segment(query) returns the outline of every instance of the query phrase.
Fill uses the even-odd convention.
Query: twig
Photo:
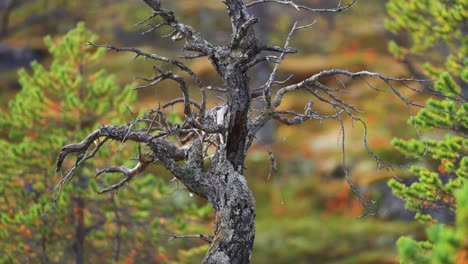
[[[345,11],[355,4],[357,0],[353,0],[353,1],[343,6],[341,6],[341,2],[340,0],[336,8],[324,8],[320,9],[316,8],[312,8],[308,6],[304,5],[298,4],[291,0],[257,0],[245,5],[249,7],[259,4],[268,3],[275,3],[284,5],[288,5],[293,7],[297,10],[304,10],[312,12],[325,13],[335,13]]]
[[[119,52],[123,51],[135,53],[136,54],[136,58],[140,56],[158,61],[169,63],[175,66],[185,72],[189,74],[198,85],[201,85],[201,81],[197,75],[188,67],[181,62],[180,62],[176,60],[154,54],[150,54],[142,51],[136,48],[130,47],[118,47],[108,44],[101,45],[88,42],[88,45],[95,47],[99,47],[108,49],[106,50],[111,50]]]
[[[165,233],[162,233],[162,235],[168,236],[170,241],[174,239],[187,239],[187,238],[191,239],[193,238],[200,239],[210,244],[212,243],[213,237],[208,235],[201,234],[195,235],[181,235]]]

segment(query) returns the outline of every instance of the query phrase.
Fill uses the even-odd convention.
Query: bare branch
[[[323,92],[342,107],[351,109],[352,110],[358,112],[363,112],[355,107],[355,106],[345,102],[341,99],[335,95],[330,92],[337,91],[342,91],[340,90],[334,90],[316,81],[316,82],[313,83],[313,86],[320,88]],[[317,97],[318,97],[317,93],[313,92],[311,87],[307,86],[307,90],[312,93]]]
[[[351,72],[345,70],[337,69],[328,70],[322,71],[298,83],[287,86],[282,88],[276,93],[275,100],[273,104],[274,107],[278,107],[281,103],[282,99],[285,94],[305,87],[308,85],[313,85],[319,83],[318,79],[322,77],[342,75],[352,78],[357,78],[370,77],[377,78],[385,82],[398,97],[404,101],[416,106],[423,107],[423,106],[409,100],[403,96],[392,86],[390,82],[393,81],[399,82],[403,81],[412,82],[429,82],[426,80],[420,80],[409,78],[397,78],[387,77],[379,73],[371,72],[367,71]]]
[[[146,23],[157,16],[159,14],[155,12],[152,13],[152,14],[143,20],[133,25],[135,26],[139,26]]]
[[[89,135],[82,141],[80,143],[70,144],[62,148],[57,159],[56,166],[56,171],[59,172],[64,160],[69,154],[76,153],[78,156],[74,167],[70,170],[67,173],[62,181],[68,181],[72,176],[74,169],[80,166],[86,160],[93,156],[99,149],[105,140],[112,139],[119,141],[124,141],[128,140],[142,143],[146,143],[150,146],[154,153],[156,158],[162,161],[164,160],[163,164],[172,171],[180,173],[180,169],[176,162],[177,161],[186,159],[186,148],[181,148],[177,147],[171,142],[162,138],[155,138],[151,135],[141,131],[131,130],[124,126],[114,127],[116,126],[103,126],[96,130]],[[86,151],[90,148],[93,143],[101,137],[106,139],[97,145],[97,146],[90,155],[86,156]]]
[[[294,111],[278,111],[273,113],[273,119],[274,119],[283,123],[287,125],[295,125],[300,124],[308,120],[313,119],[319,120],[330,119],[336,119],[343,111],[344,110],[340,110],[337,114],[328,116],[326,115],[321,115],[317,113],[312,111],[311,106],[312,108],[312,104],[310,101],[308,105],[307,104],[307,109],[305,114],[300,114]],[[288,118],[287,115],[291,115],[293,117]]]
[[[159,75],[151,78],[147,78],[136,76],[133,78],[136,79],[143,80],[148,82],[147,84],[134,87],[133,90],[138,90],[154,86],[162,81],[167,78],[162,74]]]
[[[199,32],[194,29],[190,26],[182,23],[177,20],[173,12],[165,9],[161,7],[160,1],[154,0],[144,0],[145,3],[153,9],[153,13],[147,18],[138,24],[142,24],[158,16],[162,18],[164,22],[164,24],[176,30],[170,34],[172,38],[177,34],[191,42],[192,42],[192,46],[197,47],[196,49],[201,52],[208,54],[212,53],[213,45],[203,38]]]
[[[158,61],[168,63],[173,65],[185,72],[189,74],[198,85],[201,85],[201,81],[197,75],[188,67],[181,62],[180,62],[176,60],[157,55],[158,54],[150,54],[142,51],[136,48],[130,47],[116,47],[108,44],[100,45],[89,42],[88,41],[88,45],[95,47],[100,47],[119,52],[123,51],[135,53],[136,54],[136,58],[140,56]]]
[[[146,153],[142,155],[141,152],[141,148],[139,144],[138,149],[138,161],[137,165],[133,168],[129,169],[124,166],[114,166],[98,171],[95,177],[97,177],[102,174],[107,173],[123,173],[124,177],[118,184],[114,184],[97,192],[100,194],[111,191],[116,190],[123,186],[127,183],[135,176],[143,172],[151,163],[155,162],[155,158],[151,152]]]
[[[143,161],[139,161],[137,165],[133,168],[129,169],[123,166],[114,166],[101,170],[97,172],[96,177],[104,173],[117,173],[115,172],[121,173],[124,175],[124,179],[117,183],[103,189],[97,192],[100,194],[111,191],[116,190],[123,186],[127,183],[135,176],[139,174],[145,170],[150,163],[154,161],[155,160],[151,160],[150,162]]]
[[[361,217],[369,215],[374,211],[372,207],[375,203],[375,201],[369,200],[364,197],[359,189],[359,187],[354,184],[350,178],[346,166],[346,162],[345,139],[345,135],[346,133],[343,120],[341,115],[337,110],[337,117],[339,121],[341,130],[340,129],[341,139],[341,143],[342,163],[343,171],[345,175],[345,178],[352,191],[357,197],[360,203],[366,210],[361,216]],[[368,152],[378,158],[370,149],[367,144],[367,128],[363,122],[364,126],[364,143]]]
[[[218,87],[209,86],[205,88],[207,89],[207,90],[220,92],[225,93],[228,91],[224,88]]]
[[[183,77],[178,75],[176,75],[169,71],[165,71],[156,66],[153,66],[154,69],[160,73],[159,75],[149,79],[145,78],[138,77],[138,79],[141,79],[149,82],[148,84],[140,86],[134,88],[134,90],[136,90],[153,86],[164,80],[169,79],[170,79],[178,83],[181,91],[183,95],[184,109],[184,113],[186,118],[191,117],[191,113],[190,106],[191,101],[189,95],[189,91],[185,81]]]
[[[257,64],[261,62],[266,62],[264,61],[278,63],[278,57],[276,56],[267,55],[267,56],[256,57],[254,60],[249,63],[246,64],[245,68],[249,69],[256,65]]]
[[[184,103],[185,101],[185,99],[183,98],[178,98],[174,99],[165,103],[162,107],[163,107],[163,109],[174,105],[178,103]],[[189,103],[193,105],[199,109],[201,108],[201,105],[197,102],[191,99],[190,98]]]
[[[248,30],[255,24],[258,23],[259,19],[257,18],[252,18],[248,20],[243,24],[241,25],[237,31],[236,31],[234,36],[233,37],[230,45],[231,49],[234,49],[238,47],[241,40],[244,39],[247,34]]]
[[[207,53],[199,53],[197,54],[188,54],[179,56],[179,58],[186,59],[190,60],[199,58],[207,56]]]
[[[193,238],[200,239],[210,244],[212,243],[213,237],[208,235],[201,234],[195,235],[181,235],[165,233],[162,233],[162,235],[169,236],[169,241],[175,239],[182,239]]]
[[[270,75],[268,80],[265,85],[264,90],[264,99],[266,103],[266,107],[269,108],[271,107],[271,98],[272,86],[275,80],[278,69],[285,56],[286,52],[282,52],[281,54],[275,63],[275,67]],[[282,50],[288,50],[289,48],[289,44],[291,40],[293,34],[297,29],[298,31],[297,22],[295,22],[288,35],[285,42],[284,47]],[[310,26],[314,24],[310,24],[309,26]]]
[[[167,24],[163,22],[164,23],[160,23],[155,25],[149,23],[146,25],[150,25],[151,27],[147,30],[144,31],[140,34],[144,35],[152,32],[157,29],[161,28],[162,26],[167,25]]]
[[[233,33],[236,34],[240,32],[242,28],[249,19],[250,21],[250,16],[246,10],[246,6],[243,1],[235,0],[224,0],[223,3],[227,6],[228,12],[229,17],[230,16],[231,20],[231,24],[233,29]]]
[[[308,6],[304,5],[298,4],[291,0],[257,0],[245,5],[249,7],[259,4],[268,3],[275,3],[294,7],[297,10],[304,10],[312,12],[325,13],[334,13],[341,12],[345,11],[355,4],[358,0],[354,0],[347,4],[343,6],[341,6],[341,1],[339,1],[338,5],[334,8],[326,8],[322,9],[312,8]]]
[[[293,48],[285,46],[286,47],[282,47],[271,45],[265,45],[260,47],[261,50],[266,51],[276,52],[283,53],[292,54],[297,53],[297,50]]]
[[[95,131],[89,135],[88,136],[88,137],[81,142],[76,144],[71,144],[64,147],[61,150],[56,163],[56,172],[59,172],[60,169],[66,156],[71,152],[77,153],[83,157],[79,159],[78,158],[75,164],[76,166],[81,160],[85,160],[86,157],[84,157],[85,152],[87,151],[90,146],[94,141],[99,139],[99,135],[98,137],[99,131]],[[107,138],[106,138],[97,145],[90,155],[86,156],[90,158],[95,155],[95,154],[99,149],[107,140]]]
[[[156,11],[160,9],[161,9],[161,4],[159,0],[144,0],[145,3],[154,10]]]

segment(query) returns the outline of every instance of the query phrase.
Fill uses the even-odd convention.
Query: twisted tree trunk
[[[217,68],[224,80],[227,88],[227,109],[224,119],[226,129],[223,137],[226,138],[225,143],[220,145],[207,176],[213,189],[207,196],[216,216],[213,240],[205,257],[203,263],[249,263],[250,261],[255,234],[255,201],[252,193],[243,174],[244,162],[249,143],[248,136],[248,119],[250,108],[250,96],[247,75],[229,64],[225,67]]]
[[[251,28],[246,27],[247,22],[252,19],[247,12],[243,1],[235,0],[227,0],[226,3],[234,34],[234,38],[229,45],[218,50],[212,58],[212,62],[218,73],[224,81],[226,89],[227,109],[224,119],[225,132],[223,136],[226,142],[218,147],[217,153],[208,174],[208,178],[214,190],[207,197],[216,215],[213,240],[205,257],[203,263],[250,263],[255,234],[255,200],[243,174],[244,164],[247,150],[250,143],[248,122],[251,104],[251,99],[248,75],[244,67],[249,62],[259,53],[257,49],[257,40]],[[243,58],[248,51],[254,56]]]

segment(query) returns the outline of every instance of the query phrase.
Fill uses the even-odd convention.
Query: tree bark
[[[207,253],[202,263],[211,264],[219,264],[228,263],[232,264],[243,263],[250,263],[255,234],[255,201],[253,195],[248,186],[245,177],[233,169],[235,168],[223,157],[218,164],[210,173],[207,177],[212,185],[213,189],[208,199],[213,208],[216,216],[214,230],[214,237]]]
[[[226,86],[230,88],[227,94],[228,107],[227,116],[227,132],[226,139],[227,158],[233,165],[236,171],[242,172],[246,153],[246,149],[248,129],[247,123],[250,106],[250,98],[247,75],[236,71],[226,73]]]
[[[213,264],[224,263],[237,264],[250,263],[255,234],[255,200],[243,174],[245,160],[247,149],[250,143],[248,122],[251,108],[251,102],[249,80],[246,70],[243,70],[243,66],[254,58],[257,53],[257,40],[252,29],[245,26],[252,18],[247,12],[243,1],[235,0],[226,0],[226,4],[231,21],[234,36],[229,44],[216,50],[210,58],[219,75],[223,80],[226,88],[227,110],[223,120],[225,129],[223,137],[226,142],[219,145],[207,174],[208,182],[212,189],[206,195],[216,215],[214,230],[214,238],[202,263]]]
[[[73,211],[74,209],[75,227],[75,240],[73,244],[73,248],[75,255],[75,263],[80,264],[84,262],[84,249],[85,231],[84,214],[85,202],[82,197],[79,196],[74,199]]]

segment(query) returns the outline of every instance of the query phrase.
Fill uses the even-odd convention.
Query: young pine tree
[[[93,168],[105,165],[102,159],[95,159],[80,169],[73,184],[65,184],[51,196],[50,192],[60,179],[54,172],[55,158],[60,147],[68,142],[81,139],[98,127],[101,122],[109,123],[122,122],[123,117],[132,117],[125,104],[134,104],[137,94],[128,87],[118,87],[115,77],[102,70],[96,70],[96,64],[105,50],[82,46],[88,41],[95,41],[97,37],[85,28],[81,22],[77,27],[56,41],[46,36],[45,41],[53,58],[49,70],[37,62],[32,63],[30,72],[24,69],[19,71],[19,79],[22,89],[9,104],[9,111],[0,112],[0,145],[3,154],[0,160],[0,231],[0,262],[37,262],[37,258],[43,263],[64,263],[74,257],[76,263],[83,263],[87,258],[98,262],[110,259],[117,261],[124,257],[135,260],[150,261],[156,258],[164,259],[164,248],[159,233],[166,228],[177,229],[184,228],[184,223],[170,220],[174,208],[160,206],[154,200],[161,197],[164,191],[169,192],[162,179],[149,175],[139,176],[124,192],[98,195],[97,191],[121,180],[121,174],[105,174],[93,179],[96,173]],[[108,157],[117,151],[124,152],[117,156],[129,159],[139,152],[122,144],[119,148],[99,151],[99,157]],[[61,192],[55,203],[54,196]]]
[[[468,63],[467,55],[468,49],[468,37],[466,33],[468,2],[459,0],[455,1],[440,0],[436,1],[404,0],[392,0],[386,5],[390,17],[386,22],[387,28],[395,34],[406,30],[410,44],[406,46],[398,45],[392,41],[389,46],[391,51],[397,56],[414,66],[424,56],[430,63],[423,64],[425,75],[436,80],[434,84],[435,91],[443,95],[443,99],[429,99],[426,103],[426,108],[419,111],[409,122],[425,129],[429,129],[436,136],[430,139],[395,139],[391,142],[403,155],[410,157],[425,157],[426,165],[410,167],[411,172],[418,176],[418,180],[409,186],[393,179],[388,183],[395,195],[405,200],[406,208],[416,212],[415,218],[429,226],[427,230],[428,241],[417,242],[408,237],[401,237],[397,243],[400,253],[401,263],[463,263],[467,263],[468,241],[467,217],[468,177],[468,105],[467,101]],[[438,223],[429,212],[444,207],[456,216],[454,226],[446,226]]]
[[[431,263],[442,264],[447,264],[451,263],[462,264],[467,263],[468,259],[468,183],[466,178],[463,182],[463,187],[454,191],[453,195],[456,202],[454,206],[456,209],[456,220],[454,226],[448,226],[440,224],[433,224],[428,226],[426,230],[428,240],[424,241],[418,242],[406,236],[402,236],[397,242],[400,258],[400,262],[404,264],[408,263],[421,264]]]

